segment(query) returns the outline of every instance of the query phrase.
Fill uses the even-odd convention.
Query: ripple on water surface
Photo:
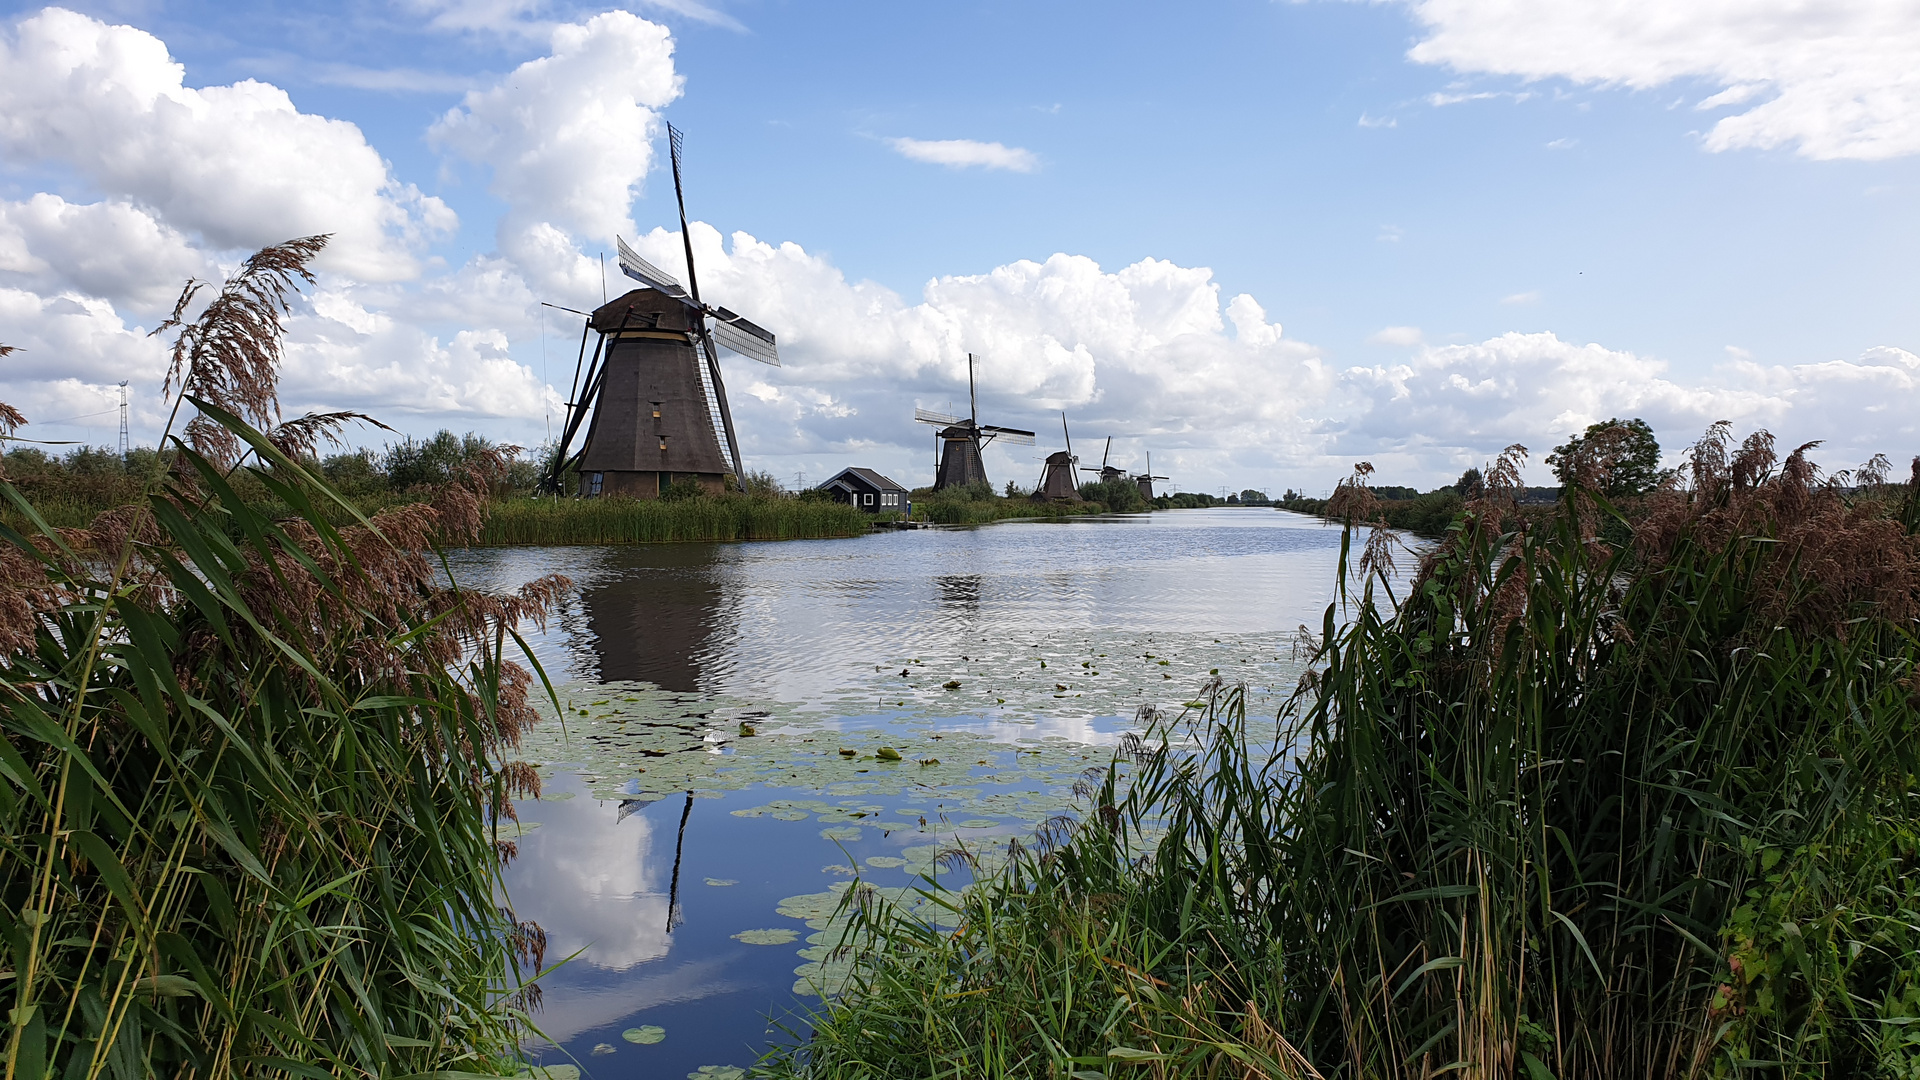
[[[506,589],[544,573],[567,573],[579,587],[564,613],[531,644],[560,687],[564,708],[530,733],[524,754],[542,767],[546,797],[520,803],[519,856],[507,873],[515,908],[549,932],[548,958],[579,955],[547,980],[539,1022],[554,1044],[531,1047],[540,1065],[578,1067],[591,1077],[712,1077],[751,1063],[775,1032],[846,973],[833,959],[834,906],[855,875],[910,903],[917,875],[957,872],[941,852],[963,845],[989,870],[1008,842],[1073,805],[1073,782],[1110,759],[1110,747],[1143,706],[1178,709],[1213,675],[1248,685],[1252,709],[1272,713],[1301,674],[1290,647],[1299,625],[1318,626],[1332,590],[1340,533],[1297,515],[1247,508],[893,533],[833,541],[489,550],[457,553],[451,564],[463,586]]]

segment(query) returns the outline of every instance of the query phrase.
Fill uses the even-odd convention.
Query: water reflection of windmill
[[[996,439],[1002,439],[1011,444],[1033,445],[1035,432],[978,423],[973,354],[968,353],[970,415],[961,417],[915,408],[915,421],[938,427],[937,437],[941,445],[934,486],[934,490],[988,483],[981,458],[981,448]]]
[[[587,317],[563,430],[542,488],[557,494],[567,469],[578,469],[581,495],[656,497],[677,481],[691,481],[711,490],[721,490],[726,475],[741,476],[741,456],[714,344],[776,367],[779,360],[774,334],[725,308],[708,306],[701,299],[681,183],[681,132],[668,125],[670,152],[688,274],[686,288],[617,239],[619,269],[644,286],[607,303]],[[589,414],[584,443],[576,454],[567,453]],[[590,331],[600,335],[588,362],[585,344]]]

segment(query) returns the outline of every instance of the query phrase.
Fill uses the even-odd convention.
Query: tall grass
[[[1763,436],[1733,451],[1719,426],[1695,448],[1689,486],[1657,493],[1623,545],[1601,539],[1628,524],[1600,497],[1608,461],[1596,456],[1551,518],[1530,522],[1513,513],[1517,457],[1510,454],[1422,566],[1404,597],[1389,594],[1384,529],[1361,556],[1315,638],[1313,673],[1273,728],[1249,725],[1240,693],[1216,686],[1205,709],[1149,724],[1092,792],[1085,820],[1022,855],[1008,874],[949,901],[967,914],[952,935],[875,908],[863,919],[865,971],[850,993],[818,1015],[811,1043],[782,1049],[768,1064],[774,1075],[815,1077],[1108,1076],[1586,1077],[1915,1075],[1920,1059],[1920,839],[1912,800],[1919,755],[1920,482],[1888,486],[1877,474],[1858,500],[1818,480],[1801,451],[1778,463]],[[1371,518],[1363,482],[1339,493],[1348,520]]]
[[[540,615],[564,582],[550,578],[513,597],[489,597],[435,584],[431,547],[475,532],[488,478],[473,474],[423,503],[336,527],[329,516],[351,508],[299,460],[340,416],[278,421],[275,396],[282,312],[323,236],[263,250],[218,291],[199,318],[183,321],[197,285],[181,298],[172,384],[193,414],[168,447],[173,465],[134,505],[102,515],[87,529],[54,529],[10,483],[0,491],[28,528],[0,527],[0,991],[9,1001],[3,1074],[10,1078],[473,1075],[510,1070],[543,935],[500,906],[500,865],[513,851],[494,826],[512,813],[511,796],[538,788],[532,768],[507,761],[530,712],[528,673],[503,658],[520,618]],[[274,495],[267,507],[241,493],[242,477]]]
[[[851,536],[866,532],[871,518],[850,505],[830,501],[730,494],[666,500],[639,500],[626,498],[501,500],[492,504],[477,540],[482,545],[602,544],[687,541],[777,540]]]

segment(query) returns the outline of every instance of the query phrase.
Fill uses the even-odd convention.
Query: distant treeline
[[[810,492],[801,498],[787,497],[770,474],[749,471],[743,489],[712,496],[695,484],[675,485],[660,500],[534,498],[542,470],[537,461],[521,455],[507,459],[504,470],[493,465],[501,446],[473,432],[460,436],[444,430],[427,439],[407,438],[389,446],[323,455],[306,462],[363,515],[430,499],[433,493],[481,468],[491,477],[484,525],[472,542],[483,546],[809,538],[856,535],[866,530],[870,516]],[[57,456],[35,448],[14,449],[0,458],[5,474],[47,523],[55,528],[86,528],[103,512],[132,504],[167,469],[168,461],[152,448],[136,448],[123,457],[109,448],[82,447]],[[243,469],[230,479],[255,505],[274,506],[272,495],[260,480]],[[353,515],[333,506],[322,510],[336,524],[346,524]],[[19,528],[23,516],[8,507],[0,517]]]
[[[972,524],[1012,518],[1055,518],[1104,513],[1130,513],[1154,510],[1205,508],[1232,505],[1271,505],[1265,494],[1251,489],[1224,498],[1204,493],[1178,492],[1146,500],[1132,480],[1117,479],[1084,483],[1078,489],[1082,502],[1034,501],[1030,489],[1009,480],[998,494],[985,483],[936,491],[928,486],[911,492],[915,519],[941,524]]]

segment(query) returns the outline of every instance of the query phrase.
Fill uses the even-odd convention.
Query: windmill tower
[[[623,240],[616,237],[619,269],[644,286],[611,300],[587,316],[563,431],[541,490],[557,494],[567,469],[578,469],[580,496],[617,495],[656,498],[677,481],[693,480],[709,491],[723,491],[726,475],[741,476],[741,459],[715,346],[779,367],[775,335],[723,307],[710,307],[701,300],[685,207],[681,175],[681,132],[668,125],[670,152],[689,280],[687,286],[639,256]],[[586,430],[582,448],[570,457],[569,450],[584,422]],[[588,335],[598,333],[591,361],[586,361]]]
[[[1150,450],[1146,455],[1147,465],[1147,471],[1132,477],[1143,499],[1150,502],[1154,499],[1153,481],[1163,481],[1170,479],[1166,476],[1159,476],[1152,474]]]
[[[1072,454],[1070,434],[1067,427],[1066,413],[1062,412],[1063,435],[1067,446],[1066,451],[1053,453],[1046,458],[1040,480],[1032,497],[1036,501],[1059,501],[1076,502],[1081,501],[1077,488],[1077,458]]]
[[[915,409],[915,421],[938,427],[936,438],[941,448],[936,469],[934,490],[989,483],[981,458],[981,448],[998,438],[1012,444],[1033,445],[1035,432],[978,423],[973,354],[968,353],[970,414],[963,418],[921,409]]]
[[[1105,442],[1101,464],[1097,469],[1093,467],[1081,467],[1081,471],[1096,473],[1098,482],[1104,483],[1111,480],[1124,479],[1126,475],[1124,471],[1117,466],[1109,464],[1111,445],[1114,437],[1108,436]]]

